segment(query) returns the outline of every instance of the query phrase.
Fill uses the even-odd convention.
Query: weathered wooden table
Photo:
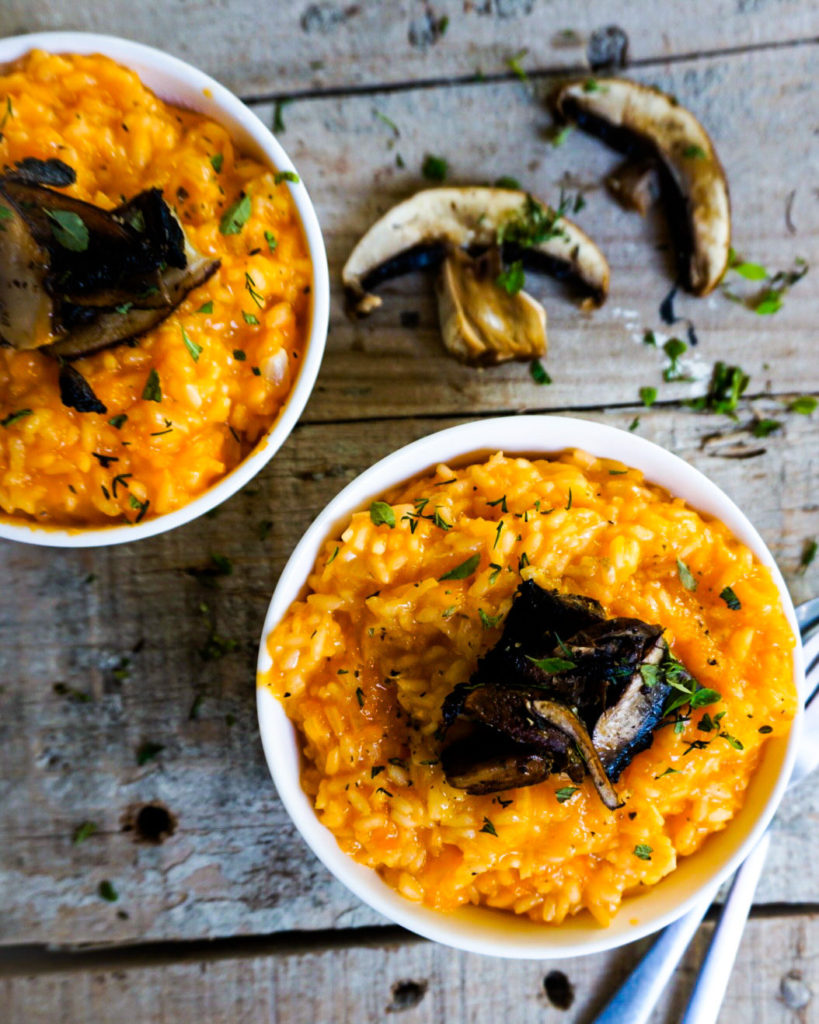
[[[313,397],[292,438],[259,478],[213,515],[157,539],[111,549],[63,552],[0,544],[0,925],[3,1021],[331,1022],[388,1020],[465,1022],[588,1020],[647,945],[560,963],[511,963],[455,953],[393,928],[332,880],[291,827],[263,763],[255,717],[254,660],[266,604],[284,561],[310,520],[349,478],[398,445],[461,420],[494,413],[566,412],[636,429],[702,468],[746,509],[777,557],[797,601],[819,592],[819,563],[799,569],[807,541],[819,532],[818,418],[787,411],[793,396],[819,391],[816,270],[788,293],[777,315],[759,316],[719,294],[702,301],[679,295],[675,311],[694,322],[700,344],[688,354],[697,384],[663,384],[664,354],[641,343],[644,330],[671,333],[657,313],[670,281],[663,220],[619,211],[600,184],[617,156],[578,132],[553,147],[544,99],[557,73],[585,68],[592,33],[616,20],[629,37],[630,75],[670,90],[702,117],[715,140],[731,181],[736,247],[746,258],[779,269],[819,259],[819,10],[812,0],[695,0],[674,4],[507,0],[460,2],[187,3],[53,0],[6,0],[0,7],[0,33],[77,27],[125,35],[168,49],[225,81],[270,125],[280,101],[281,136],[311,191],[325,232],[334,287],[329,346]],[[447,158],[451,182],[486,182],[509,174],[554,203],[562,186],[587,201],[578,219],[608,253],[613,268],[612,295],[602,311],[582,314],[551,281],[537,280],[550,317],[549,386],[538,386],[519,363],[480,373],[453,362],[441,351],[430,281],[414,277],[393,284],[382,311],[358,326],[344,319],[338,269],[356,238],[377,214],[421,185],[420,167],[427,152]],[[819,805],[810,780],[789,796],[776,819],[773,849],[720,1019],[725,1022],[819,1021],[819,928],[816,857]],[[717,359],[743,367],[751,379],[736,421],[686,407]],[[711,926],[705,923],[654,1020],[677,1020]],[[188,570],[207,565],[212,553],[230,558],[233,573],[205,581]],[[205,657],[213,630],[238,644],[221,658]],[[747,429],[755,415],[782,421],[781,428],[761,439]],[[642,384],[659,387],[657,403],[645,410],[637,397]],[[140,766],[137,755],[147,742],[162,748]],[[80,843],[73,837],[85,821],[97,832]],[[100,898],[102,881],[111,882],[117,901]]]

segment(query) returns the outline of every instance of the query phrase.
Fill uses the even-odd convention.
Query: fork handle
[[[718,890],[718,886],[711,886],[697,904],[679,920],[666,927],[648,952],[633,970],[601,1013],[591,1024],[646,1024],[659,998],[710,906]]]
[[[757,886],[767,855],[771,839],[770,832],[766,831],[762,838],[736,874],[713,934],[709,948],[699,973],[681,1024],[714,1024],[717,1020]]]

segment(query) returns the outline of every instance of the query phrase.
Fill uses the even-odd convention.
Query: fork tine
[[[795,610],[798,626],[803,633],[812,626],[819,622],[819,598],[813,598],[797,606]]]

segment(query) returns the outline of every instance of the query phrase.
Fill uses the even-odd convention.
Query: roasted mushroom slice
[[[624,209],[637,211],[643,217],[660,197],[660,180],[656,160],[649,158],[638,162],[626,161],[609,174],[606,179],[606,185],[609,191]]]
[[[592,741],[610,778],[616,781],[625,767],[637,753],[651,746],[654,730],[664,715],[665,704],[671,688],[661,673],[642,673],[643,666],[658,666],[668,655],[668,646],[660,635],[642,659],[640,665],[632,675],[619,698],[600,715],[594,727]]]
[[[708,134],[695,116],[669,96],[654,88],[619,78],[576,80],[560,88],[554,100],[557,112],[621,151],[641,157],[651,153],[658,158],[664,170],[664,190],[670,193],[668,206],[672,227],[677,235],[680,264],[687,286],[696,295],[706,295],[718,284],[728,264],[731,231],[728,187],[724,172]]]
[[[553,770],[553,761],[551,757],[533,747],[527,747],[507,739],[494,730],[484,726],[475,725],[465,736],[451,742],[441,750],[442,765],[448,782],[454,787],[463,789],[474,795],[478,795],[536,784],[545,780]]]
[[[74,178],[72,169],[59,161],[22,160],[0,180],[0,342],[18,349],[42,348],[58,357],[76,357],[141,334],[169,315],[190,292],[217,270],[219,262],[202,256],[191,247],[178,220],[157,189],[148,189],[110,212],[39,184],[44,180],[67,185]]]
[[[544,354],[547,346],[546,313],[542,305],[524,291],[511,294],[498,286],[497,280],[502,269],[499,249],[494,247],[479,257],[471,257],[466,251],[455,249],[447,255],[437,281],[439,317],[444,345],[451,354],[462,361],[474,365],[493,365],[512,359],[528,361]]]
[[[365,317],[381,304],[381,299],[372,292],[381,282],[411,270],[440,265],[452,249],[465,249],[477,254],[493,247],[502,248],[504,255],[546,272],[576,281],[597,305],[603,302],[608,294],[609,267],[601,251],[581,229],[565,217],[522,191],[473,186],[430,189],[420,192],[395,206],[377,221],[358,242],[343,268],[342,277],[350,313]]]

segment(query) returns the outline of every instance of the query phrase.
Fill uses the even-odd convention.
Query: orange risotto
[[[433,474],[398,487],[384,498],[391,508],[356,513],[341,536],[328,539],[311,576],[307,598],[294,603],[267,640],[273,666],[261,681],[281,700],[303,738],[303,785],[343,850],[378,873],[408,899],[445,911],[469,903],[501,908],[555,925],[586,907],[603,926],[610,922],[625,895],[659,881],[735,816],[766,739],[787,733],[796,705],[791,654],[794,640],[770,574],[722,523],[700,514],[620,464],[575,450],[546,461],[496,456],[458,470],[441,464]],[[633,758],[616,785],[624,806],[608,811],[588,778],[573,792],[569,777],[559,774],[540,784],[477,797],[448,785],[439,762],[441,704],[454,685],[469,680],[479,656],[496,643],[521,578],[598,600],[607,614],[663,624],[673,653],[702,684],[719,692],[720,701],[656,729],[652,747]],[[462,579],[441,579],[466,563],[471,572]],[[680,558],[694,579],[678,568]]]
[[[57,360],[39,351],[0,350],[0,511],[46,524],[78,526],[134,521],[176,510],[207,489],[241,461],[275,420],[289,394],[303,355],[310,308],[311,265],[301,227],[286,181],[237,150],[226,129],[205,117],[165,104],[142,84],[136,74],[101,56],[58,56],[35,50],[0,77],[0,167],[29,157],[61,159],[76,171],[77,181],[65,193],[109,210],[145,188],[158,187],[174,208],[193,247],[222,263],[216,275],[192,292],[167,320],[131,344],[123,342],[74,363],[107,409],[105,414],[79,412],[60,403]],[[250,207],[239,211],[225,234],[219,223],[244,192]]]

